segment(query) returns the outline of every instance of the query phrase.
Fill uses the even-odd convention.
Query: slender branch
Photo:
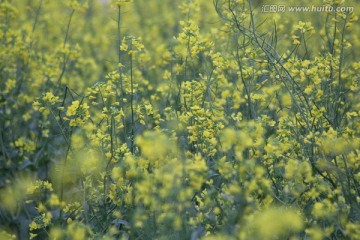
[[[117,26],[117,46],[118,68],[120,87],[120,103],[122,103],[122,98],[124,97],[123,88],[122,74],[121,65],[121,52],[120,48],[121,44],[121,7],[122,6],[118,5],[118,9]]]
[[[40,1],[39,5],[37,9],[35,18],[32,28],[32,33],[34,33],[38,20],[39,14],[40,16],[40,11],[42,6],[43,0],[40,0]]]
[[[67,25],[66,30],[65,36],[63,44],[63,48],[65,48],[69,37],[70,28],[73,16],[75,12],[75,9],[72,9]],[[64,53],[64,57],[63,58],[64,60],[62,70],[57,82],[58,87],[61,83],[61,81],[66,70],[68,59],[69,61],[69,54]]]
[[[135,129],[134,110],[134,92],[133,73],[133,53],[131,53],[130,56],[130,79],[131,89],[130,98],[131,116],[131,151],[133,155],[134,153],[134,147]],[[131,45],[130,49],[132,49],[132,42],[129,44]]]

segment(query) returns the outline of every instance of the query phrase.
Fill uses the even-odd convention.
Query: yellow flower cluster
[[[61,1],[0,1],[0,226],[0,239],[177,239],[356,239],[359,234],[360,173],[359,168],[360,126],[359,61],[355,52],[360,46],[358,18],[347,5],[360,8],[356,1],[325,0],[325,6],[348,10],[333,12],[266,12],[268,5],[261,7],[244,0],[166,0],[158,1],[136,0],[69,0]],[[24,219],[29,219],[28,231],[17,231],[13,226],[23,226]],[[298,5],[297,0],[288,0],[287,5]]]
[[[76,100],[72,102],[72,103],[67,109],[66,113],[66,117],[63,119],[69,121],[70,126],[76,126],[83,125],[90,116],[89,109],[89,105],[88,107],[87,103],[82,103],[78,100]]]

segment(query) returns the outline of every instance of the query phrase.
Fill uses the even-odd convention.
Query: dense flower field
[[[355,0],[290,1],[204,0],[67,0],[61,1],[39,0],[0,0],[0,239],[253,239],[360,239],[360,33],[359,19],[360,2]],[[318,12],[290,11],[289,6],[320,6]],[[324,11],[325,7],[335,9],[340,11]]]

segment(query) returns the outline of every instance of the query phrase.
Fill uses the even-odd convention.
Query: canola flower
[[[231,0],[147,1],[112,0],[107,2],[93,0],[41,1],[4,1],[0,3],[0,210],[0,238],[15,239],[284,239],[358,239],[360,215],[359,181],[359,76],[360,63],[355,54],[360,45],[357,12],[296,13],[282,12],[264,14],[256,2]],[[322,3],[335,7],[360,6],[356,1],[327,0]],[[299,4],[294,0],[290,0],[288,4]],[[273,21],[266,21],[270,15]]]
[[[89,110],[88,112],[89,106],[86,104],[88,103],[80,104],[80,101],[76,100],[77,101],[73,101],[71,105],[68,108],[66,112],[66,117],[64,117],[64,120],[68,120],[70,126],[77,126],[85,123],[85,121],[90,117]]]

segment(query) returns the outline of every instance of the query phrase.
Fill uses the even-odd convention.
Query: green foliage
[[[360,97],[359,90],[360,62],[357,51],[360,47],[360,32],[357,14],[360,4],[354,1],[328,0],[316,1],[315,6],[353,7],[354,12],[264,12],[260,1],[224,0],[152,0],[118,0],[20,1],[0,0],[0,239],[274,239],[360,239],[360,172],[359,168],[360,138]],[[299,6],[298,1],[286,1],[286,6]]]

